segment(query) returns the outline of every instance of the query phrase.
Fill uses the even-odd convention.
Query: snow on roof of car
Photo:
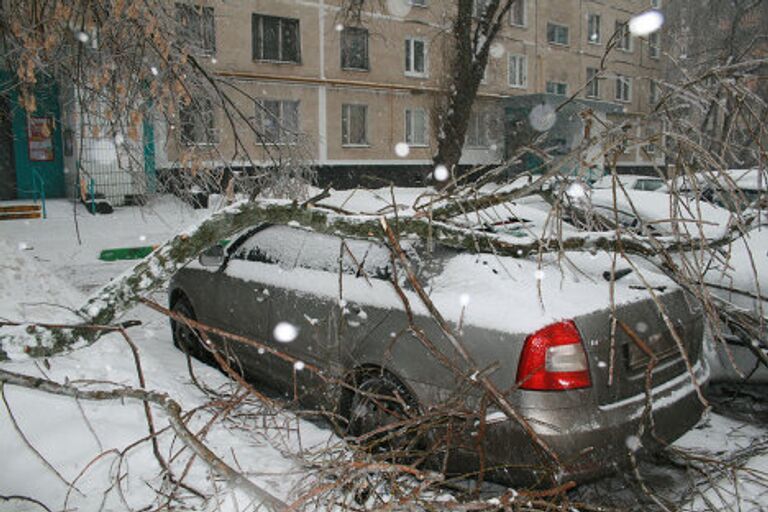
[[[721,238],[727,234],[732,216],[732,212],[703,201],[697,201],[681,197],[675,197],[667,193],[632,190],[621,191],[617,190],[615,203],[612,190],[606,189],[592,190],[590,199],[593,206],[610,209],[616,205],[619,211],[638,217],[646,223],[651,225],[663,234],[672,234],[675,222],[682,233],[687,232],[692,238],[700,238],[700,233],[697,225],[701,219],[701,228],[705,237],[709,239]]]
[[[631,187],[635,182],[640,180],[663,181],[657,176],[633,175],[616,175],[617,178],[624,187]],[[613,187],[613,175],[607,174],[595,182],[592,186],[593,189],[608,189]]]
[[[729,169],[724,171],[720,170],[699,172],[693,175],[687,175],[679,176],[674,180],[676,188],[683,191],[691,190],[692,180],[695,179],[698,186],[711,185],[715,183],[724,188],[730,188],[733,182],[739,188],[743,190],[749,190],[764,191],[768,190],[768,174],[764,171],[756,168],[754,169]]]

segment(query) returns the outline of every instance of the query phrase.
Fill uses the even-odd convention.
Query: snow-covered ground
[[[0,495],[39,499],[51,510],[134,510],[163,505],[157,502],[158,490],[167,491],[173,487],[158,476],[162,473],[148,441],[135,444],[149,434],[141,402],[85,402],[6,385],[0,418]],[[101,249],[156,244],[202,219],[209,211],[193,209],[167,196],[141,208],[118,208],[112,215],[92,216],[76,206],[79,243],[71,202],[49,201],[49,219],[0,222],[0,319],[15,321],[75,322],[78,318],[68,309],[79,306],[86,295],[132,265],[132,261],[104,262],[97,259]],[[216,421],[204,439],[215,453],[272,494],[289,503],[312,483],[297,454],[323,450],[333,445],[336,456],[346,456],[336,436],[324,428],[286,412],[266,416],[254,414],[262,405],[252,402],[232,413],[229,421]],[[668,495],[684,498],[683,510],[702,510],[708,502],[722,510],[759,510],[768,507],[768,430],[748,416],[731,414],[718,407],[698,427],[675,443],[675,447],[706,457],[732,461],[735,468],[716,474],[701,494],[685,494],[689,479],[702,480],[694,471],[670,470],[676,483]],[[215,397],[193,384],[184,355],[173,347],[167,319],[139,305],[124,318],[140,320],[143,324],[128,331],[139,349],[147,389],[165,391],[187,411],[196,410],[189,426],[196,432],[222,410],[209,404]],[[83,385],[90,381],[95,390],[109,384],[138,386],[138,376],[128,343],[117,334],[110,334],[92,346],[44,361],[24,361],[1,364],[5,370]],[[195,459],[184,482],[205,493],[215,493],[220,498],[206,504],[206,510],[250,510],[246,498],[215,479],[205,465]],[[190,454],[167,431],[159,437],[160,452],[178,476],[184,472]],[[219,372],[195,361],[191,363],[198,381],[226,396],[237,392],[237,388]],[[373,202],[362,191],[350,197],[348,192],[336,195],[327,202],[349,209],[371,211]],[[41,510],[39,506],[23,499],[0,500],[0,511]],[[600,499],[602,487],[618,480],[610,480],[584,488],[584,493]],[[421,191],[410,190],[398,195],[398,203],[410,206]],[[167,424],[163,413],[154,409],[155,425],[162,430]],[[187,492],[189,509],[199,510],[203,503]],[[379,192],[382,206],[389,202],[388,189]],[[159,293],[156,298],[162,304],[166,299]]]

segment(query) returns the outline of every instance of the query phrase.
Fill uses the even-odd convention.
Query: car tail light
[[[591,380],[585,351],[581,336],[574,322],[569,320],[549,325],[530,335],[526,339],[518,367],[517,382],[521,389],[534,390],[564,390],[591,387]]]

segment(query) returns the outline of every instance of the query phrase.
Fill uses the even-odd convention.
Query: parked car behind
[[[665,186],[665,182],[660,178],[655,176],[635,175],[624,175],[622,174],[615,177],[624,188],[630,190],[653,191],[660,190]],[[593,189],[611,189],[614,185],[614,175],[608,174],[596,181],[592,186]]]
[[[465,365],[414,292],[402,283],[416,325],[469,379],[460,379],[412,335],[403,301],[391,283],[403,270],[392,266],[389,249],[375,241],[347,239],[294,227],[261,225],[250,229],[231,242],[222,254],[211,253],[177,273],[170,286],[170,308],[179,314],[261,341],[302,361],[298,365],[264,353],[246,344],[213,337],[213,344],[234,358],[247,377],[260,380],[309,406],[345,420],[347,435],[370,434],[407,417],[424,418],[449,397],[457,398],[469,389],[465,404],[478,416],[461,424],[470,431],[454,432],[447,459],[428,459],[454,473],[472,473],[482,466],[490,478],[506,483],[537,482],[546,474],[547,460],[519,425],[494,408],[482,409],[479,391],[468,385],[483,368],[543,441],[557,453],[564,467],[553,478],[587,480],[609,472],[626,459],[627,448],[658,447],[647,429],[639,430],[646,398],[645,374],[649,358],[632,338],[641,337],[659,360],[651,375],[655,438],[669,443],[695,425],[703,410],[693,383],[706,384],[709,366],[700,360],[703,327],[701,311],[669,279],[638,261],[671,323],[666,323],[643,283],[632,272],[609,284],[603,274],[612,267],[610,254],[568,253],[566,260],[545,256],[541,262],[460,251],[437,245],[430,254],[417,239],[405,248],[433,302],[458,333],[477,368]],[[174,343],[200,358],[208,353],[187,324],[173,321]],[[311,364],[350,384],[357,392],[325,381],[302,365]],[[669,327],[673,325],[694,368],[690,375]],[[612,295],[615,300],[615,316],[628,329],[611,330]],[[423,442],[438,443],[445,431],[434,427]],[[287,324],[297,330],[294,338],[281,331]],[[394,397],[384,407],[381,397]]]
[[[676,233],[679,240],[706,239],[714,243],[728,236],[730,228],[735,220],[734,213],[713,204],[684,197],[672,198],[668,193],[649,193],[635,190],[617,191],[616,200],[610,190],[594,190],[590,198],[591,208],[602,216],[609,219],[616,215],[623,228],[642,234],[652,234],[657,237],[669,236]],[[768,302],[764,299],[768,294],[768,227],[755,221],[741,237],[736,232],[734,242],[701,252],[696,251],[691,260],[697,260],[698,266],[689,261],[687,268],[701,268],[704,282],[712,295],[727,303],[752,313],[758,318],[768,316]],[[724,336],[730,342],[727,348],[719,346],[710,356],[714,379],[742,379],[734,368],[734,362],[742,374],[749,375],[752,382],[768,382],[768,370],[755,355],[754,347],[750,348],[754,341],[742,332],[725,331]],[[684,254],[674,254],[675,259],[683,258]],[[768,360],[768,351],[763,348],[764,357]]]

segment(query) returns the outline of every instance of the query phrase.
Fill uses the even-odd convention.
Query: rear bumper
[[[555,480],[561,482],[571,480],[582,482],[614,472],[629,461],[629,453],[639,448],[652,451],[657,450],[679,438],[700,420],[704,408],[689,374],[685,373],[652,389],[651,421],[644,417],[646,398],[645,393],[605,406],[592,406],[585,404],[581,407],[552,410],[521,410],[542,441],[558,455],[562,467],[559,471],[547,456],[532,444],[529,438],[516,423],[506,419],[494,423],[490,418],[483,435],[484,467],[488,479],[513,485],[551,484],[551,474],[556,474]],[[703,389],[709,378],[709,367],[706,361],[701,361],[692,368],[697,382]],[[463,463],[467,463],[469,454],[464,452]]]

